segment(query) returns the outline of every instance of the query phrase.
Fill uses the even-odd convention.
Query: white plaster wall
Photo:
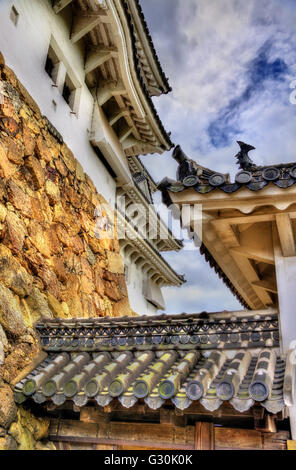
[[[84,82],[84,54],[79,44],[73,45],[69,38],[70,25],[67,23],[67,15],[56,15],[51,6],[51,0],[0,0],[0,50],[3,54],[7,65],[12,69],[40,107],[41,113],[47,116],[63,137],[65,142],[82,165],[85,171],[92,179],[98,190],[113,207],[116,187],[115,182],[98,158],[89,141],[88,131],[90,131],[93,111],[93,97]],[[52,34],[64,54],[63,60],[67,68],[72,69],[75,82],[81,84],[81,96],[79,112],[78,116],[72,115],[69,107],[57,89],[52,86],[52,81],[44,69],[49,46]],[[13,4],[20,16],[16,27],[10,19],[10,12]],[[52,103],[53,99],[57,105],[56,112]]]
[[[123,257],[124,265],[128,267],[129,271],[129,281],[127,284],[128,293],[131,307],[133,311],[134,311],[140,315],[155,315],[158,313],[158,309],[148,302],[143,295],[143,282],[146,278],[143,272],[138,268],[136,264],[130,262],[130,260]]]

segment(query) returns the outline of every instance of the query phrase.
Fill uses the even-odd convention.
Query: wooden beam
[[[82,14],[77,14],[75,18],[74,19],[71,37],[72,44],[77,42],[81,39],[88,33],[94,29],[101,21],[101,15],[98,14],[94,15],[88,15],[84,14],[80,13]]]
[[[116,48],[112,47],[108,47],[98,46],[90,51],[87,56],[85,64],[85,73],[87,74],[91,72],[100,66],[113,57],[117,57],[118,55]]]
[[[269,279],[265,279],[258,281],[252,282],[252,285],[257,288],[265,290],[265,291],[277,294],[277,288],[276,283],[274,278],[267,278]]]
[[[258,273],[255,268],[252,261],[251,261],[247,258],[237,254],[232,253],[232,255],[240,269],[244,274],[245,276],[252,286],[256,287],[258,287],[254,285],[255,282],[259,282],[260,280]],[[256,293],[265,306],[272,304],[272,300],[269,294],[264,290],[259,290],[259,293],[256,289],[255,291]]]
[[[220,238],[225,245],[229,248],[234,247],[238,247],[240,246],[239,237],[237,233],[235,233],[235,232],[230,224],[226,222],[221,223],[219,220],[217,220],[211,221],[212,224],[215,228]]]
[[[215,448],[214,437],[215,432],[214,431],[214,427],[213,423],[200,422],[196,422],[198,423],[195,423],[195,440],[194,449],[197,450],[214,450]]]
[[[124,94],[126,93],[126,91],[123,82],[120,81],[116,83],[112,82],[106,83],[97,89],[96,93],[96,97],[99,105],[102,106],[113,96]]]
[[[117,111],[109,118],[109,122],[110,126],[114,125],[117,121],[123,117],[127,116],[131,113],[130,112],[129,108],[122,108]]]
[[[128,128],[122,132],[119,136],[119,141],[122,143],[130,136],[133,131],[133,129],[132,128]]]
[[[288,213],[276,214],[276,222],[280,240],[283,256],[286,257],[295,256],[296,252],[295,251],[295,244],[292,225],[290,217]]]
[[[240,246],[242,247],[235,247],[230,249],[230,252],[236,254],[240,255],[244,257],[252,259],[269,264],[275,265],[274,257],[268,255],[268,253],[262,252],[262,251],[244,247],[245,246]]]
[[[55,0],[53,7],[54,10],[56,14],[60,13],[61,11],[71,3],[72,3],[73,0]]]

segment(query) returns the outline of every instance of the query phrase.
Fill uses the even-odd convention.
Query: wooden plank
[[[71,3],[74,1],[72,0],[55,0],[53,7],[54,10],[56,14],[60,13],[61,11]]]
[[[236,247],[229,249],[230,253],[232,253],[236,254],[262,262],[273,265],[275,264],[274,257],[267,252],[267,251],[258,250],[247,247],[242,246],[240,247]]]
[[[114,47],[109,47],[99,46],[91,50],[87,56],[85,64],[85,72],[86,74],[91,72],[113,57],[119,56],[118,55],[118,53]]]
[[[99,14],[93,15],[78,14],[74,19],[72,32],[71,37],[72,44],[77,42],[81,39],[88,33],[94,29],[100,22],[101,21],[101,17]]]
[[[195,422],[195,438],[194,449],[197,450],[212,450],[215,448],[214,437],[214,427],[212,423],[201,422],[197,422],[196,424]]]
[[[269,292],[277,294],[277,288],[276,283],[274,278],[267,278],[269,279],[265,279],[258,281],[256,281],[252,282],[252,285],[257,288],[262,289]]]
[[[251,430],[243,429],[238,429],[219,427],[215,427],[215,450],[232,449],[242,449],[249,450],[262,449],[263,445],[262,436],[260,431]]]
[[[194,427],[188,426],[183,428],[153,423],[145,423],[111,422],[107,424],[103,423],[97,424],[93,423],[69,420],[59,420],[58,430],[54,419],[54,425],[50,427],[50,439],[54,441],[89,443],[100,445],[130,445],[144,447],[152,447],[176,449],[187,449],[192,450],[194,446]]]
[[[276,222],[280,240],[282,251],[284,257],[295,256],[296,253],[295,248],[295,244],[292,225],[290,217],[288,213],[276,214]]]

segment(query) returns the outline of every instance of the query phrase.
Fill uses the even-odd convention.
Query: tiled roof
[[[167,144],[167,148],[163,148],[163,150],[171,149],[174,145],[171,140],[169,135],[166,131],[158,114],[154,105],[148,89],[142,76],[138,57],[137,52],[136,42],[135,29],[132,19],[132,17],[129,11],[129,6],[127,0],[122,0],[122,4],[124,8],[124,11],[131,36],[134,62],[137,75],[139,81],[147,99],[150,108],[158,125],[163,137]],[[167,92],[171,90],[168,88]]]
[[[270,412],[276,413],[284,409],[283,392],[283,385],[285,370],[285,362],[279,359],[273,349],[264,349],[254,354],[247,350],[237,351],[231,359],[222,351],[214,350],[208,355],[197,350],[183,352],[174,350],[158,352],[149,351],[141,352],[124,351],[115,353],[101,352],[91,354],[86,352],[50,354],[38,367],[15,387],[15,399],[20,404],[30,397],[39,404],[51,400],[57,405],[62,405],[67,399],[72,400],[78,406],[84,406],[93,399],[101,406],[107,406],[113,400],[118,399],[124,407],[131,408],[138,400],[143,399],[151,409],[159,409],[168,399],[179,409],[186,409],[194,402],[199,401],[207,409],[211,411],[218,409],[223,402],[228,401],[238,410],[242,412],[247,410],[257,402],[261,403]]]
[[[277,356],[278,338],[278,322],[276,313],[267,311],[252,315],[246,312],[191,315],[187,314],[166,316],[57,320],[48,320],[37,325],[43,347],[48,356],[41,364],[15,386],[15,399],[20,404],[30,397],[39,404],[51,400],[57,405],[62,405],[68,398],[78,406],[83,406],[91,399],[104,407],[117,398],[124,407],[130,407],[143,398],[150,408],[158,409],[169,399],[178,409],[185,409],[198,400],[208,410],[215,410],[225,401],[229,401],[238,411],[245,411],[258,401],[270,411],[276,413],[284,407],[283,396],[283,386],[285,363]]]
[[[254,148],[240,142],[240,145],[249,148],[249,150],[241,150],[237,156],[241,170],[236,174],[234,182],[230,182],[228,175],[222,174],[202,167],[186,157],[180,162],[177,174],[177,182],[166,178],[159,184],[159,188],[163,191],[165,197],[168,198],[167,191],[178,192],[191,188],[201,194],[207,194],[215,190],[219,190],[225,193],[230,194],[235,192],[242,188],[246,188],[252,191],[260,191],[268,185],[274,185],[280,188],[286,189],[292,186],[296,183],[296,163],[289,163],[264,166],[256,166],[246,154]],[[181,152],[180,146],[176,148]],[[247,163],[243,158],[248,158]]]

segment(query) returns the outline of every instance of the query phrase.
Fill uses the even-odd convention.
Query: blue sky
[[[291,84],[296,78],[296,15],[295,0],[163,0],[140,0],[160,61],[173,89],[170,94],[154,99],[154,103],[167,130],[172,132],[173,143],[181,145],[186,154],[201,164],[219,172],[230,173],[233,178],[237,170],[234,156],[238,150],[236,140],[242,140],[257,147],[251,158],[259,164],[267,164],[296,161],[296,106],[290,103]],[[203,260],[198,251],[184,251],[165,255],[170,264],[180,273],[185,274],[188,282],[181,288],[165,288],[165,296],[168,313],[233,310],[241,307],[222,282]],[[141,159],[157,181],[166,176],[175,178],[176,164],[168,153],[161,156],[146,156]],[[159,194],[155,199],[159,203]]]

